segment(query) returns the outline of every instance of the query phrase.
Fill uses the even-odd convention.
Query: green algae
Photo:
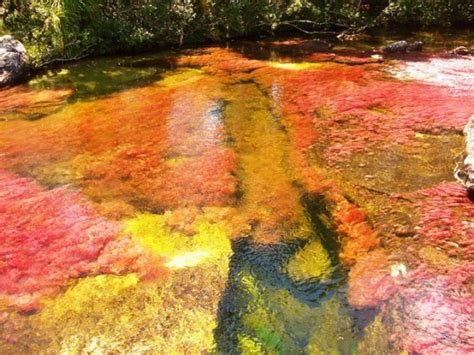
[[[195,82],[203,77],[203,71],[196,69],[180,69],[166,75],[160,80],[156,82],[157,85],[162,86],[169,88],[174,88],[188,85]]]
[[[75,93],[74,98],[90,99],[109,94],[139,85],[149,84],[159,78],[160,72],[157,68],[130,68],[119,66],[121,58],[108,58],[106,59],[92,59],[68,65],[60,69],[51,69],[38,76],[29,82],[29,86],[34,89],[64,88],[65,87],[74,89]]]
[[[331,261],[328,253],[321,243],[320,241],[312,241],[294,255],[290,260],[286,268],[291,278],[295,281],[302,281],[314,279],[318,279],[322,281],[327,280],[331,275],[332,268],[331,267]]]
[[[302,347],[306,348],[308,354],[349,354],[355,343],[355,339],[352,330],[352,321],[344,305],[337,295],[321,303],[320,307],[311,307],[297,300],[286,289],[263,288],[252,275],[246,274],[242,279],[243,290],[252,298],[245,312],[241,318],[241,329],[238,334],[239,344],[244,354],[246,349],[258,349],[261,353],[272,354],[300,353]]]

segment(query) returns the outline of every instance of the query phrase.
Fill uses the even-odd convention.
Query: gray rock
[[[469,55],[471,53],[469,49],[468,48],[464,46],[460,46],[450,51],[451,54],[460,55]]]
[[[397,53],[406,52],[408,48],[408,44],[407,42],[403,40],[404,41],[398,41],[382,47],[382,51],[385,53]]]
[[[10,35],[6,35],[1,37],[0,38],[0,87],[11,85],[17,82],[25,73],[27,56],[25,48],[22,43],[15,39]]]
[[[423,47],[423,42],[421,41],[416,41],[412,43],[409,43],[408,47],[408,51],[422,51]]]
[[[384,53],[403,53],[409,51],[421,51],[423,48],[423,42],[419,41],[415,41],[411,43],[407,43],[409,42],[402,40],[404,41],[398,41],[390,44],[381,48]]]

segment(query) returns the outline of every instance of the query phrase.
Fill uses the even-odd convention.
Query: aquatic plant
[[[444,183],[427,189],[415,192],[409,195],[418,197],[415,205],[420,212],[420,217],[418,221],[419,227],[416,234],[421,237],[424,243],[430,244],[442,249],[450,256],[456,256],[462,260],[472,261],[474,256],[474,230],[471,225],[474,219],[474,206],[467,196],[463,187],[455,183]]]
[[[322,154],[326,162],[333,165],[347,161],[353,153],[374,151],[381,146],[386,147],[399,144],[415,144],[415,136],[417,132],[436,134],[443,132],[461,131],[472,111],[472,90],[466,90],[467,86],[461,86],[455,90],[440,86],[436,87],[419,81],[403,81],[392,78],[380,71],[387,67],[383,64],[369,64],[361,66],[351,66],[332,63],[326,63],[318,68],[302,71],[293,71],[284,75],[275,70],[256,70],[257,80],[271,92],[273,84],[279,86],[281,94],[281,111],[288,120],[295,121],[292,126],[311,119],[314,129],[319,135],[319,145],[327,144]],[[447,72],[452,65],[449,60],[437,64]],[[458,72],[448,78],[462,81],[462,75]],[[469,66],[465,72],[472,72]]]
[[[474,351],[474,338],[471,331],[474,325],[474,304],[472,294],[472,287],[469,286],[474,271],[472,263],[452,270],[444,275],[431,268],[421,267],[409,274],[407,281],[401,291],[400,297],[393,300],[389,306],[395,321],[395,338],[399,346],[409,351],[415,351],[425,354],[453,352],[459,354],[468,354]]]
[[[217,306],[226,282],[226,274],[213,267],[197,267],[174,271],[171,277],[142,283],[134,273],[122,276],[104,275],[82,278],[62,295],[52,300],[46,302],[41,312],[25,318],[12,313],[4,320],[0,331],[0,351],[8,353],[14,351],[34,352],[43,350],[46,342],[49,350],[56,352],[111,352],[140,353],[149,351],[163,353],[192,353],[211,352],[214,346],[213,330],[216,326],[216,318]]]
[[[28,178],[24,178],[0,169],[0,224],[2,228],[0,232],[1,267],[0,298],[8,304],[20,310],[28,311],[39,307],[38,302],[44,295],[52,295],[65,288],[70,280],[90,274],[96,274],[100,272],[110,272],[121,273],[138,270],[143,276],[152,273],[156,275],[164,274],[159,258],[151,258],[141,249],[134,248],[129,238],[118,239],[122,228],[121,224],[101,218],[93,208],[76,192],[64,188],[47,189]]]

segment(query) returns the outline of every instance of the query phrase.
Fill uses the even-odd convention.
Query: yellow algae
[[[318,68],[322,66],[322,64],[318,63],[303,62],[297,63],[292,63],[274,62],[270,62],[270,66],[274,68],[289,70],[305,70],[309,69]]]
[[[126,221],[126,231],[132,233],[132,239],[136,241],[146,248],[157,254],[168,258],[167,265],[172,268],[192,267],[202,263],[214,263],[218,264],[220,259],[229,257],[231,253],[231,247],[226,227],[221,224],[215,223],[211,223],[202,218],[198,218],[194,223],[195,234],[190,237],[178,232],[172,232],[166,223],[166,216],[162,215],[142,214],[133,219]]]
[[[239,167],[238,174],[240,179],[243,196],[240,202],[242,211],[255,226],[255,238],[261,242],[273,242],[283,237],[287,238],[307,236],[308,222],[304,214],[304,210],[300,202],[300,191],[293,184],[290,157],[290,144],[287,136],[277,118],[272,115],[270,101],[254,84],[235,85],[232,99],[226,107],[224,114],[227,129],[234,142],[234,147],[239,156]]]
[[[59,299],[49,301],[53,305],[49,310],[51,315],[54,314],[59,318],[64,317],[65,308],[69,314],[69,312],[80,312],[84,305],[94,298],[95,298],[98,293],[106,295],[111,298],[115,297],[123,290],[138,284],[139,280],[137,275],[133,274],[129,274],[125,276],[105,275],[101,275],[93,277],[88,277],[81,280],[74,286],[67,290]]]
[[[155,83],[160,86],[163,86],[170,88],[185,86],[195,82],[203,77],[203,71],[196,69],[181,69],[171,74],[166,76],[161,80]]]
[[[253,355],[266,354],[261,345],[258,341],[248,336],[239,334],[238,337],[238,347],[242,354],[251,354]]]
[[[358,344],[358,352],[369,355],[388,354],[390,353],[390,348],[389,346],[391,333],[388,328],[384,321],[384,312],[380,312],[371,323],[364,330],[364,334],[362,338]],[[399,352],[399,354],[403,354],[405,352]]]
[[[320,241],[314,241],[309,243],[292,257],[287,266],[288,273],[293,280],[298,281],[308,280],[315,278],[325,280],[331,276],[331,262],[328,253],[323,246]]]
[[[0,349],[4,353],[25,353],[48,354],[52,353],[73,354],[85,353],[98,354],[124,353],[137,354],[146,353],[157,354],[210,353],[215,346],[213,332],[217,324],[217,307],[225,288],[227,272],[215,267],[209,266],[175,271],[170,278],[146,283],[138,282],[136,275],[88,277],[80,281],[63,295],[47,303],[40,313],[28,317],[14,315],[12,332],[20,337],[16,343],[4,344]],[[227,267],[226,261],[222,260],[223,266]]]
[[[189,159],[190,158],[184,157],[177,157],[173,158],[170,158],[165,160],[165,163],[170,167],[174,167],[179,165]]]

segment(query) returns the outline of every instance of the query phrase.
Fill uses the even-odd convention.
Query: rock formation
[[[24,73],[27,55],[26,54],[26,50],[23,44],[9,35],[0,37],[0,87],[11,85],[19,80]]]
[[[474,196],[474,116],[473,114],[464,129],[464,134],[466,138],[466,157],[464,161],[464,165],[465,173],[466,174],[464,183],[467,190],[469,196]]]

